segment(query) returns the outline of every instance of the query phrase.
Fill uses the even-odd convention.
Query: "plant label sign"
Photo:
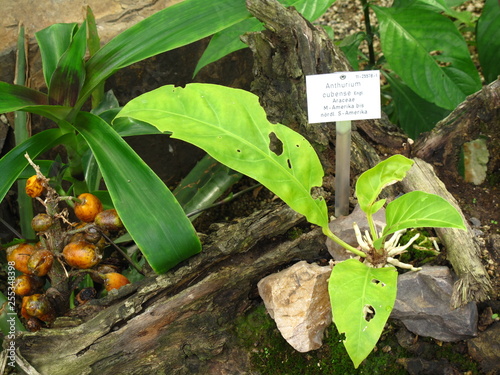
[[[344,121],[368,119],[375,119],[381,117],[380,95],[380,72],[377,70],[369,71],[341,72],[306,76],[306,86],[308,113],[308,117],[309,123],[321,123],[337,121]]]

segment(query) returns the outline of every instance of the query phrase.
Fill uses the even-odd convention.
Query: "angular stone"
[[[301,261],[286,270],[267,276],[258,283],[258,289],[268,312],[275,321],[281,334],[294,349],[300,352],[307,352],[321,347],[324,330],[332,323],[331,309],[328,291],[328,279],[331,273],[331,266],[322,267],[315,264],[309,264],[305,261]]]
[[[353,228],[353,223],[357,223],[358,226],[362,234],[369,228],[365,213],[361,209],[359,205],[356,206],[351,214],[347,216],[342,216],[329,223],[329,228],[334,234],[353,247],[358,247],[358,245]],[[329,252],[335,261],[342,261],[356,256],[331,240],[327,237],[326,244]],[[385,209],[383,208],[373,215],[373,216],[376,227],[378,231],[385,225]]]
[[[431,337],[441,341],[450,342],[468,339],[477,335],[477,323],[478,315],[476,303],[471,302],[466,305],[456,309],[451,309],[451,297],[454,280],[453,276],[448,267],[437,266],[425,267],[419,272],[407,272],[399,277],[397,298],[390,318],[400,319],[408,330],[420,336]]]

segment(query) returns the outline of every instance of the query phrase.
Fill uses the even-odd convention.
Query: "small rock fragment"
[[[331,273],[331,266],[322,267],[315,264],[309,264],[304,260],[285,270],[268,276],[258,282],[258,289],[268,312],[275,321],[280,332],[287,342],[296,350],[300,352],[307,352],[321,347],[324,330],[332,323],[331,309],[328,291],[328,279]]]

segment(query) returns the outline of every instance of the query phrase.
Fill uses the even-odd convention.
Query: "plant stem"
[[[369,67],[373,67],[375,64],[375,54],[373,44],[373,39],[374,35],[371,26],[369,8],[368,1],[366,0],[361,0],[362,5],[363,9],[365,26],[367,38],[369,55]]]
[[[324,234],[331,239],[336,243],[341,246],[345,249],[359,256],[365,258],[367,255],[365,253],[358,249],[348,244],[332,233],[328,227],[323,227],[322,229]]]

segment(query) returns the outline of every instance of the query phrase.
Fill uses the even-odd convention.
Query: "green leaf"
[[[170,86],[165,86],[140,96],[127,103],[117,117],[130,117],[150,123],[162,131],[172,131],[172,137],[189,142],[203,149],[215,159],[233,169],[258,181],[276,194],[293,209],[306,216],[308,221],[324,228],[329,224],[325,200],[311,198],[311,188],[322,184],[323,171],[317,155],[311,145],[301,135],[282,125],[269,123],[257,97],[253,94],[242,90],[207,84],[188,84],[185,88]],[[269,143],[275,136],[277,147],[273,152]]]
[[[36,33],[35,36],[39,46],[42,62],[43,73],[47,87],[50,87],[51,79],[61,57],[67,50],[71,42],[74,31],[78,26],[76,23],[66,23],[68,24],[59,23],[50,26]]]
[[[58,144],[63,143],[65,134],[58,128],[43,131],[27,139],[27,140],[11,150],[0,159],[0,201],[2,201],[10,188],[29,164],[24,155],[28,153],[33,160],[41,153],[53,147]]]
[[[365,213],[374,214],[384,204],[385,200],[375,202],[383,188],[403,179],[408,171],[415,162],[401,155],[394,155],[379,163],[374,167],[361,174],[356,183],[355,189],[359,204],[361,208]]]
[[[254,32],[263,30],[264,28],[260,21],[254,17],[243,20],[230,27],[224,29],[213,36],[198,63],[193,74],[194,77],[202,68],[210,63],[214,62],[231,53],[247,47],[240,39],[240,36],[248,32]],[[285,7],[294,6],[296,10],[302,14],[308,21],[313,21],[320,17],[336,0],[279,0]]]
[[[354,70],[358,70],[359,68],[358,56],[360,52],[359,51],[359,47],[362,42],[366,39],[366,32],[358,32],[355,34],[353,34],[343,39],[339,45],[340,48],[343,52]]]
[[[84,59],[86,51],[86,22],[77,30],[68,48],[60,58],[51,78],[49,88],[49,100],[51,104],[57,104],[67,106],[72,106],[75,104],[85,80],[85,68]]]
[[[87,63],[87,80],[82,90],[81,97],[76,106],[81,106],[97,85],[118,70],[129,65],[160,53],[180,47],[204,38],[245,19],[250,16],[244,1],[224,0],[211,1],[201,0],[185,0],[154,14],[121,33],[100,49]]]
[[[173,192],[174,195],[181,205],[187,214],[207,208],[211,205],[235,183],[243,176],[213,159],[210,155],[205,155],[182,181]],[[198,215],[189,217],[192,222]]]
[[[421,133],[429,131],[434,127],[436,123],[448,115],[450,111],[439,107],[423,99],[414,92],[404,83],[393,74],[389,73],[383,73],[390,84],[392,93],[392,98],[396,108],[400,126],[410,138],[417,139]]]
[[[355,259],[349,259],[334,266],[329,281],[328,287],[332,308],[333,320],[339,332],[345,334],[344,345],[356,368],[369,354],[375,346],[389,317],[395,303],[397,292],[397,272],[395,267],[371,268]],[[369,314],[368,309],[374,313]]]
[[[97,116],[81,111],[77,116],[74,126],[87,141],[98,163],[107,187],[116,209],[126,228],[154,270],[158,273],[163,273],[182,261],[201,251],[201,245],[194,229],[181,207],[167,187],[159,178],[117,133],[105,122]]]
[[[0,96],[2,99],[0,102],[0,113],[16,111],[20,110],[37,114],[44,116],[56,122],[57,122],[65,118],[72,109],[68,107],[48,105],[48,96],[35,90],[22,86],[9,84],[4,82],[0,82]]]
[[[419,191],[413,191],[402,196],[389,203],[386,208],[386,226],[383,231],[383,236],[386,236],[399,230],[411,228],[430,227],[451,228],[466,229],[463,219],[459,212],[445,199],[437,195]]]
[[[414,92],[426,100],[440,107],[451,110],[463,101],[466,96],[478,91],[481,87],[479,75],[471,59],[467,44],[451,20],[444,16],[428,10],[412,9],[408,12],[405,8],[401,9],[385,8],[372,5],[380,24],[380,35],[383,53],[390,66]]]
[[[476,34],[477,42],[477,48],[482,70],[487,84],[497,79],[500,74],[500,53],[500,5],[497,0],[486,0],[482,13],[478,21]]]

